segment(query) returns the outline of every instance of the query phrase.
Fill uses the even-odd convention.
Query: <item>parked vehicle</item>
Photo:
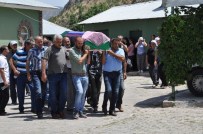
[[[196,96],[203,96],[203,67],[199,66],[195,66],[197,67],[193,67],[189,73],[187,79],[187,84],[188,88],[192,94],[194,94]]]

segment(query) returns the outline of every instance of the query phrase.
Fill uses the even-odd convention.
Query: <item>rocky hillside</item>
[[[78,23],[93,16],[110,8],[114,6],[122,5],[127,4],[131,4],[140,2],[151,1],[149,0],[69,0],[69,1],[64,8],[60,15],[51,18],[50,21],[51,21],[57,24],[68,28],[74,30],[82,30],[82,26],[78,25],[77,23]]]

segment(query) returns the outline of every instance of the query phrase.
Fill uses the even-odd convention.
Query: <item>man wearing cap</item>
[[[17,94],[16,89],[17,85],[16,87],[17,82],[16,77],[15,78],[14,73],[10,66],[10,62],[9,64],[10,76],[10,93],[11,101],[12,101],[11,103],[15,105],[17,104]],[[9,53],[7,56],[7,57],[8,63],[9,61],[16,52],[17,50],[17,42],[13,40],[14,41],[10,41],[8,45]]]
[[[153,87],[156,87],[158,85],[157,76],[157,70],[158,72],[157,68],[159,68],[156,66],[159,66],[154,64],[155,60],[155,49],[157,44],[155,40],[152,40],[149,47],[150,47],[147,52],[146,59],[146,65],[148,65],[149,69],[149,73],[153,83]]]
[[[162,88],[166,88],[164,87],[168,86],[168,84],[166,80],[166,76],[164,70],[163,71],[164,64],[161,60],[161,58],[159,56],[159,50],[158,50],[160,43],[161,45],[160,37],[156,37],[155,39],[157,43],[157,47],[155,57],[155,63],[153,64],[158,65],[158,77],[161,79],[162,83],[160,87]]]
[[[33,86],[31,82],[28,82],[27,78],[26,63],[26,59],[28,52],[32,47],[30,40],[26,40],[24,43],[24,48],[17,50],[16,52],[10,60],[10,64],[15,76],[17,77],[17,90],[19,105],[19,110],[21,114],[24,113],[24,104],[25,90],[26,84],[27,84],[31,91],[31,109],[35,109],[34,99]],[[15,61],[16,65],[14,63]]]

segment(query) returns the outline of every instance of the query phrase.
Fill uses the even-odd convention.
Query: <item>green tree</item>
[[[193,65],[198,64],[200,65],[203,64],[203,10],[203,6],[201,5],[197,8],[180,7],[182,8],[180,9],[176,9],[176,14],[168,16],[166,20],[162,25],[162,27],[160,31],[161,43],[158,52],[161,58],[161,62],[163,62],[165,66],[164,65],[164,70],[168,81],[169,83],[172,87],[172,94],[171,99],[175,100],[175,86],[179,84],[183,84],[184,83],[188,73],[191,69]],[[188,16],[181,16],[179,15],[182,10]]]
[[[100,4],[96,4],[90,8],[87,12],[83,13],[84,12],[84,8],[80,5],[79,7],[78,5],[79,11],[78,16],[74,15],[72,15],[70,16],[70,20],[68,21],[72,22],[70,24],[73,30],[78,30],[82,31],[83,30],[81,25],[78,25],[78,23],[91,17],[108,9],[108,5],[105,3],[98,3]]]

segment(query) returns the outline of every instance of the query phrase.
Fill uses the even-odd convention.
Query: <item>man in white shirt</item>
[[[5,108],[8,102],[9,98],[9,66],[7,60],[7,58],[6,57],[9,52],[9,50],[7,46],[1,46],[0,49],[0,54],[1,52],[0,59],[0,116],[5,115],[6,115]]]

